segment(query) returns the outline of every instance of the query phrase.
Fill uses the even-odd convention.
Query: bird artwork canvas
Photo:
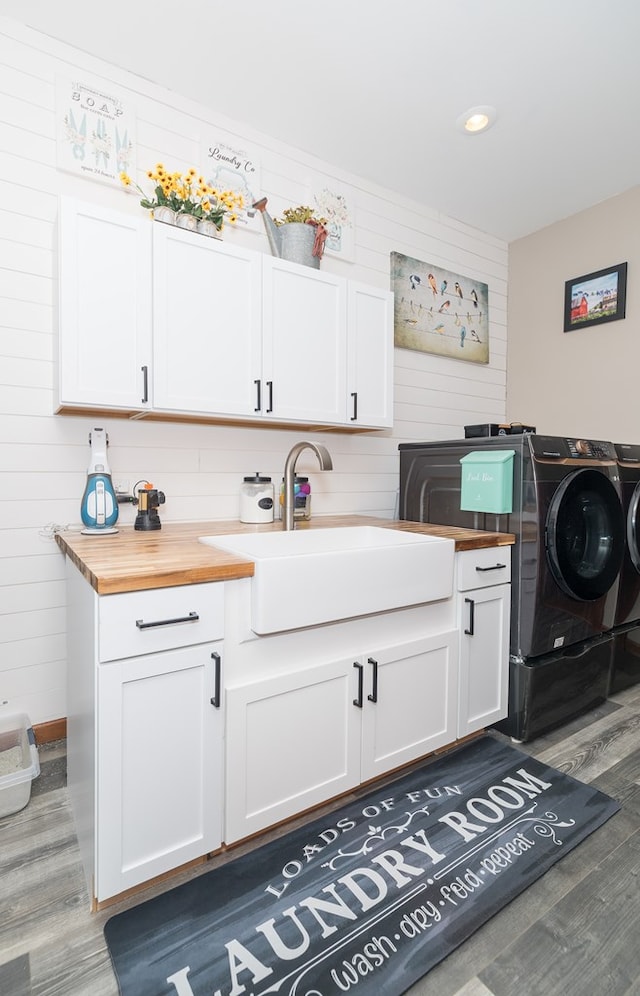
[[[396,252],[391,252],[391,288],[394,293],[394,342],[396,347],[416,350],[485,364],[489,362],[488,285],[478,280],[460,275],[438,266],[420,261]]]

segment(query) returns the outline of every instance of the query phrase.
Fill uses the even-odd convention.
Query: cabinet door
[[[99,902],[218,848],[221,842],[222,770],[222,726],[220,705],[215,703],[215,693],[220,682],[221,643],[211,643],[100,665],[98,669],[98,737],[96,897]]]
[[[228,689],[226,693],[226,814],[224,838],[227,844],[241,839],[352,788],[360,782],[360,712],[354,705],[357,688],[357,677],[351,660],[341,660],[300,672],[273,677],[244,686]]]
[[[365,427],[390,427],[393,423],[393,293],[349,281],[348,290],[348,371],[347,375],[348,409],[348,421],[355,425]]]
[[[381,775],[427,754],[455,740],[458,701],[457,632],[452,631],[389,648],[377,649],[363,658],[364,673],[362,753],[362,779],[366,780]]]
[[[61,198],[59,220],[59,406],[72,405],[143,410],[151,402],[146,387],[151,355],[152,290],[151,285],[151,223],[147,215],[136,216],[115,212],[67,198]]]
[[[343,279],[309,268],[266,256],[263,260],[263,387],[265,399],[264,412],[267,417],[324,423],[344,423],[346,415],[346,283]]]
[[[153,295],[154,313],[154,407],[165,410],[255,417],[259,404],[261,349],[260,254],[162,224],[155,224],[153,245],[154,261]]]
[[[460,663],[460,699],[458,725],[458,736],[462,737],[492,724],[507,716],[508,704],[510,584],[491,587],[459,593]]]

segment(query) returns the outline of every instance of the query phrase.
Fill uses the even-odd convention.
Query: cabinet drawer
[[[511,546],[503,546],[458,553],[456,557],[456,585],[458,590],[463,591],[511,582]]]
[[[99,600],[99,661],[108,661],[221,639],[224,634],[224,583],[206,583],[102,596]]]

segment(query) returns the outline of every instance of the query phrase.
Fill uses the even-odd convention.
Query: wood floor
[[[623,808],[616,815],[478,931],[468,941],[408,991],[413,996],[632,996],[640,996],[640,685],[611,698],[598,709],[561,729],[522,746],[522,750],[616,798]],[[90,914],[65,785],[65,743],[59,742],[39,748],[42,774],[34,783],[30,802],[24,810],[0,821],[0,996],[117,996],[118,988],[101,931],[107,918],[132,903],[122,903],[98,914]],[[213,861],[227,861],[241,853],[237,849]]]

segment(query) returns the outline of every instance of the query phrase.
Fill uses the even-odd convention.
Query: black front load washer
[[[499,726],[518,740],[526,740],[587,710],[607,698],[610,671],[611,641],[625,541],[618,468],[613,443],[527,433],[517,436],[457,440],[428,444],[400,444],[400,518],[513,533],[517,539],[512,549],[509,718]],[[461,458],[471,453],[479,455],[485,450],[514,450],[512,513],[499,515],[461,510]]]

